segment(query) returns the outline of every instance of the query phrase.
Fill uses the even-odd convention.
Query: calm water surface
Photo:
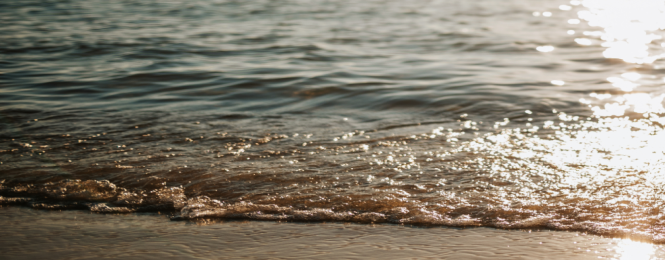
[[[179,1],[58,1],[2,1],[0,14],[0,204],[22,204],[37,208],[56,209],[81,208],[96,212],[177,211],[176,219],[227,218],[306,221],[332,221],[572,230],[665,244],[665,87],[665,2],[654,0],[619,1],[495,0],[334,1],[330,0],[239,1],[211,0]]]

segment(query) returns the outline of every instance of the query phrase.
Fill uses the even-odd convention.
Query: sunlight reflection
[[[617,0],[613,1],[601,0],[586,0],[582,3],[588,10],[578,12],[578,17],[588,22],[590,26],[603,28],[603,31],[595,32],[589,32],[589,34],[594,34],[604,41],[602,46],[607,48],[603,54],[607,58],[612,58],[621,59],[627,62],[639,64],[648,63],[652,63],[656,60],[665,57],[664,53],[649,53],[650,45],[656,40],[660,40],[663,38],[659,31],[665,29],[665,2],[658,0],[645,0],[627,1]]]
[[[622,90],[622,91],[629,92],[634,90],[639,85],[630,81],[617,77],[610,77],[606,79],[613,84],[612,85]]]
[[[626,239],[621,241],[617,246],[616,252],[621,255],[619,259],[624,260],[635,260],[650,259],[653,254],[655,250],[653,244],[642,243],[629,240]]]
[[[562,5],[558,8],[564,11],[586,8],[578,12],[578,18],[561,21],[573,25],[587,22],[595,31],[581,28],[567,31],[578,45],[606,47],[603,57],[620,59],[632,64],[620,72],[606,78],[614,89],[606,90],[607,84],[601,83],[600,91],[578,100],[592,111],[592,115],[582,116],[551,110],[558,117],[539,123],[538,116],[545,111],[525,110],[526,118],[506,119],[493,123],[493,132],[465,141],[465,135],[447,136],[446,142],[454,143],[453,149],[437,154],[441,159],[433,171],[438,175],[443,168],[453,172],[477,172],[473,182],[482,186],[482,191],[477,193],[469,192],[471,187],[457,186],[465,191],[456,193],[457,201],[453,202],[451,198],[441,198],[439,211],[447,213],[456,209],[446,207],[458,202],[470,205],[489,205],[492,210],[482,217],[493,220],[492,225],[504,228],[516,228],[537,224],[560,230],[588,230],[596,234],[628,237],[665,244],[665,236],[655,230],[654,223],[663,219],[660,211],[653,210],[662,208],[662,189],[665,185],[665,148],[662,144],[665,139],[665,92],[652,89],[662,89],[661,75],[650,74],[661,69],[655,61],[664,57],[662,35],[665,28],[665,2],[661,0],[614,1],[610,0],[572,0],[569,5]],[[620,259],[647,259],[655,252],[652,245],[622,239],[616,250]],[[577,82],[554,79],[549,82],[554,86],[563,86],[572,90]],[[558,47],[544,45],[535,47],[538,52],[556,52]],[[460,123],[462,129],[469,129],[474,122],[467,120]],[[551,13],[533,12],[534,16],[550,17]],[[502,216],[511,216],[515,220],[508,221]],[[482,192],[492,191],[489,196]],[[500,204],[500,209],[491,208]]]
[[[636,113],[641,114],[646,118],[653,122],[665,122],[665,117],[661,117],[660,115],[665,114],[665,108],[663,104],[665,98],[665,94],[654,96],[644,93],[638,93],[634,94],[629,94],[615,98],[616,103],[608,103],[604,104],[602,109],[600,106],[592,106],[592,110],[596,116],[600,117],[617,116],[622,116],[631,110]],[[593,93],[590,97],[596,97],[599,101],[608,98],[608,95],[600,95]],[[584,98],[582,103],[591,103]]]
[[[555,47],[547,45],[549,46],[538,46],[536,49],[537,51],[542,52],[550,52],[554,50],[554,48]]]
[[[592,41],[588,39],[584,38],[577,38],[576,37],[575,42],[581,45],[591,45],[592,43]]]
[[[560,80],[553,80],[552,79],[551,84],[558,86],[562,86],[566,83],[564,81]]]

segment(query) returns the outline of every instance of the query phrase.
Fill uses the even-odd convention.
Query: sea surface
[[[269,1],[193,0],[187,1],[7,0],[0,2],[0,205],[24,205],[39,209],[82,209],[103,213],[174,211],[173,220],[230,219],[380,223],[437,226],[569,230],[654,243],[665,242],[665,0],[476,0],[412,0],[408,1],[292,0]]]

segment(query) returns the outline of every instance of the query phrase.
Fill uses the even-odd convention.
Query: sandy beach
[[[0,212],[0,247],[5,259],[600,259],[659,259],[665,256],[664,246],[619,239],[609,239],[577,232],[566,232],[543,230],[504,230],[488,228],[427,228],[407,226],[340,223],[293,223],[265,221],[170,221],[166,215],[156,214],[123,214],[117,215],[92,213],[85,211],[55,211],[37,210],[21,207],[1,207]]]

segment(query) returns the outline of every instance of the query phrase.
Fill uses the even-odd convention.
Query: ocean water
[[[173,211],[175,220],[234,219],[384,223],[437,226],[570,230],[665,244],[665,39],[665,2],[654,0],[600,0],[564,1],[546,0],[465,1],[443,0],[384,1],[305,0],[261,1],[202,0],[184,1],[140,1],[57,0],[51,1],[1,1],[0,15],[0,205],[24,205],[41,209],[81,209],[104,213]]]

